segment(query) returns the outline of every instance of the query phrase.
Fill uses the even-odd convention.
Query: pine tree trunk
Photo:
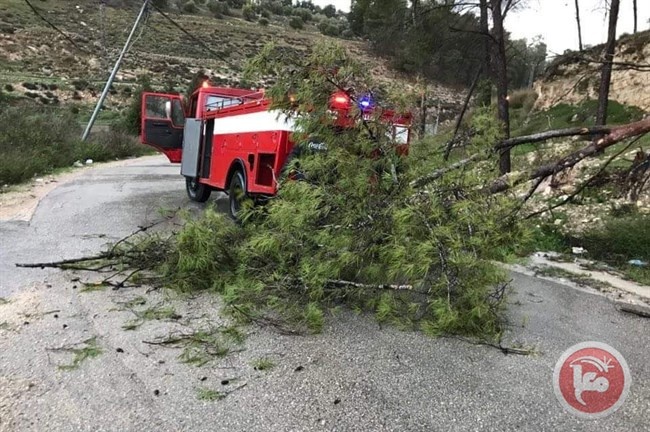
[[[491,75],[492,68],[491,67],[491,40],[489,36],[488,13],[488,0],[480,0],[480,30],[483,35],[484,43],[484,49],[483,66],[482,70],[485,77],[489,79]],[[488,106],[491,104],[491,85],[487,88],[482,90],[482,92],[479,96],[479,105]]]
[[[613,63],[616,44],[616,31],[620,0],[611,0],[609,16],[608,38],[604,52],[603,64],[600,83],[598,107],[596,119],[596,125],[602,125],[606,124],[607,118],[608,101]]]
[[[633,31],[635,34],[638,30],[638,17],[637,0],[633,0],[633,12],[634,22]]]
[[[508,139],[510,135],[509,108],[508,93],[507,60],[506,54],[504,29],[502,9],[502,0],[490,0],[492,12],[493,29],[492,34],[494,41],[493,47],[494,71],[495,84],[497,88],[498,118],[501,122],[504,139]],[[510,149],[500,149],[500,155],[499,168],[502,175],[511,171]]]
[[[412,15],[413,25],[415,25],[417,24],[417,20],[419,13],[419,4],[420,0],[411,0],[412,6]]]
[[[575,0],[576,17],[578,33],[579,45],[579,51],[583,51],[582,37],[581,28],[580,13],[579,4],[579,0]]]

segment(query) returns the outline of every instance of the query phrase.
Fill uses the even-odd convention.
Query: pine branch
[[[495,146],[496,149],[507,149],[524,144],[527,144],[541,142],[556,138],[575,136],[587,136],[610,133],[614,128],[611,126],[595,126],[591,127],[580,127],[546,131],[529,135],[511,138],[503,141]]]
[[[609,164],[626,151],[639,140],[643,136],[639,136],[618,152],[609,158],[600,168],[597,172],[588,179],[580,184],[580,185],[575,191],[560,202],[539,211],[537,211],[526,216],[525,219],[529,219],[536,216],[563,206],[573,200],[577,196],[597,178],[601,174],[602,174]],[[537,182],[539,185],[545,178],[540,177]]]
[[[410,183],[411,187],[418,188],[430,183],[442,177],[447,173],[463,167],[471,163],[481,159],[483,157],[480,153],[476,153],[468,158],[462,160],[448,166],[449,167],[442,168],[432,172],[432,173],[414,180]]]
[[[457,120],[455,127],[453,136],[447,144],[445,150],[443,157],[444,160],[447,161],[451,152],[454,142],[458,134],[459,129],[465,114],[474,92],[478,83],[479,79],[483,72],[483,67],[479,67],[476,73],[473,81],[467,95],[462,109]]]
[[[69,266],[71,266],[85,262],[102,260],[111,258],[112,255],[105,253],[93,256],[71,259],[62,260],[58,261],[37,263],[16,263],[15,266],[21,268],[38,268],[42,269],[47,268],[59,268],[74,269]],[[87,270],[88,269],[80,267],[75,269]]]

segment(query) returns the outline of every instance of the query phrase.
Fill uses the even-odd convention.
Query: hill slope
[[[571,52],[556,59],[549,67],[544,78],[535,84],[535,90],[540,96],[537,102],[539,108],[548,108],[560,102],[569,103],[580,103],[587,99],[597,99],[600,80],[600,72],[601,64],[599,60],[603,48],[602,44],[587,50],[582,54]],[[615,58],[616,63],[612,76],[610,98],[623,104],[636,106],[646,111],[650,111],[650,57],[650,30],[632,35],[623,36],[618,40]],[[640,68],[629,68],[630,64],[644,66]]]
[[[46,103],[72,103],[87,111],[101,89],[135,19],[137,6],[119,6],[120,2],[108,2],[118,7],[99,7],[97,1],[81,0],[75,2],[56,0],[33,3],[44,16],[73,40],[76,47],[35,15],[22,0],[0,0],[0,83],[15,94],[28,96]],[[243,20],[240,10],[232,9],[233,15],[218,20],[205,11],[197,16],[170,12],[173,19],[219,54],[219,59],[182,32],[158,13],[152,12],[141,27],[121,69],[106,105],[106,111],[117,111],[127,103],[138,75],[148,75],[156,86],[184,90],[194,73],[202,69],[217,83],[230,86],[250,87],[253,83],[242,82],[243,63],[269,41],[274,41],[287,50],[304,52],[323,37],[312,24],[299,31],[288,27],[288,17],[273,16],[267,26]],[[371,55],[365,41],[337,39],[370,68],[380,80],[409,82],[406,78],[391,72],[382,60]],[[454,104],[459,101],[459,92],[435,85],[435,93],[443,102]]]

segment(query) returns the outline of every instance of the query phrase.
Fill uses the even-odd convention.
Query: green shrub
[[[260,13],[262,18],[270,19],[269,18],[271,17],[271,13],[270,11],[266,9],[262,9]]]
[[[195,3],[194,0],[190,0],[185,3],[184,3],[182,8],[183,12],[189,13],[193,14],[198,12],[198,8]]]
[[[242,9],[246,3],[246,0],[227,0],[227,2],[228,6],[229,6],[236,9]]]
[[[77,147],[75,160],[82,160],[91,159],[95,161],[102,161],[139,156],[152,152],[149,148],[139,143],[139,141],[137,137],[115,128],[111,128],[107,131],[94,133],[87,142],[81,143]]]
[[[262,26],[268,26],[269,24],[269,20],[267,18],[261,17],[258,21],[258,23]]]
[[[160,9],[165,10],[168,8],[168,0],[152,0],[152,4]]]
[[[131,100],[129,105],[122,115],[122,119],[117,126],[120,130],[133,135],[139,135],[141,126],[141,101],[143,92],[151,91],[152,89],[149,77],[145,75],[138,77],[139,86],[133,97]]]
[[[294,16],[290,19],[289,24],[289,26],[294,29],[298,30],[303,29],[304,25],[303,21],[300,17],[296,16]]]
[[[254,8],[250,5],[245,5],[242,10],[242,14],[244,18],[248,21],[253,21],[257,18],[257,14],[255,12]]]
[[[211,13],[217,18],[222,18],[225,16],[230,14],[228,3],[220,1],[214,0],[210,0],[207,6]]]
[[[339,27],[332,23],[324,20],[325,21],[321,21],[318,25],[318,28],[321,33],[328,36],[337,37],[340,35],[340,31]]]
[[[0,124],[4,125],[3,132],[0,136],[0,184],[11,184],[25,181],[35,176],[47,174],[58,168],[70,166],[77,160],[93,159],[95,162],[140,155],[148,152],[148,148],[139,144],[134,136],[115,130],[94,134],[88,142],[81,142],[82,129],[72,111],[68,109],[60,109],[49,107],[39,107],[32,104],[22,104],[15,106],[0,107]]]
[[[75,160],[76,145],[81,135],[81,129],[73,115],[68,111],[44,107],[40,108],[30,104],[23,104],[18,106],[0,108],[0,122],[3,126],[3,132],[0,136],[0,157],[3,161],[0,165],[0,184],[8,184],[21,182],[29,179],[36,175],[43,175],[58,167],[71,165]]]
[[[514,91],[509,97],[510,108],[515,109],[524,108],[525,111],[530,111],[538,97],[538,94],[532,89],[523,89]]]
[[[345,39],[351,39],[355,36],[353,31],[352,30],[348,28],[341,33],[341,37]]]
[[[603,227],[587,232],[577,242],[588,250],[589,256],[596,259],[619,264],[624,263],[631,259],[650,260],[650,215],[632,215],[621,218],[612,218],[606,221]]]
[[[597,100],[588,100],[576,105],[562,103],[558,104],[546,110],[535,112],[528,118],[526,124],[520,124],[516,120],[516,116],[513,116],[512,133],[513,136],[522,135],[538,132],[550,129],[558,129],[575,126],[592,126],[595,122],[597,104]],[[643,117],[643,110],[633,106],[625,105],[610,99],[608,106],[608,124],[623,124],[642,119]],[[516,108],[511,106],[511,109],[516,113]]]
[[[284,7],[282,3],[278,1],[268,1],[263,4],[264,8],[270,12],[276,15],[284,15]]]
[[[297,16],[299,16],[303,21],[304,22],[308,22],[312,21],[313,17],[313,16],[310,10],[305,8],[295,8],[292,13],[292,15]]]

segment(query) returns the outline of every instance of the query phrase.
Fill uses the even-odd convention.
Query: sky
[[[575,0],[527,0],[527,7],[508,16],[505,23],[506,28],[516,39],[525,38],[529,40],[540,34],[548,47],[549,55],[562,53],[567,49],[578,49],[577,25],[575,18]],[[604,6],[606,0],[579,0],[581,12],[581,18],[583,41],[583,45],[597,45],[606,41],[608,23]],[[617,27],[619,35],[623,33],[633,33],[633,23],[632,0],[621,0],[621,8]],[[637,0],[638,14],[638,30],[649,30],[650,8],[650,0]],[[349,11],[351,0],[313,0],[313,3],[323,6],[333,3],[339,10]]]

